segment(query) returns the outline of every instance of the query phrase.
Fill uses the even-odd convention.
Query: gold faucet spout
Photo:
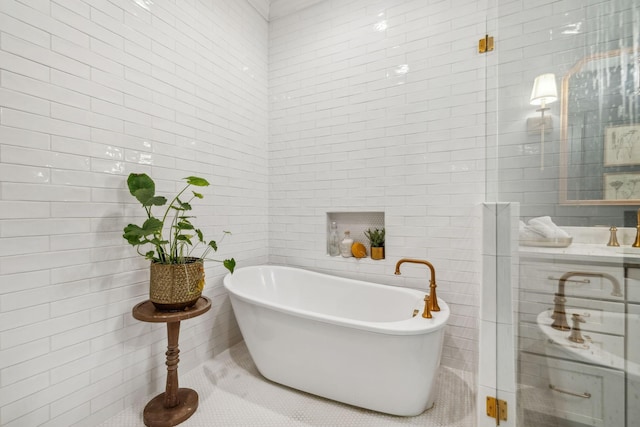
[[[436,290],[437,284],[436,286],[435,268],[429,261],[416,259],[404,258],[399,260],[396,264],[395,269],[395,274],[400,276],[400,266],[404,263],[412,263],[426,265],[430,270],[430,292],[427,300],[424,300],[428,306],[429,312],[434,311],[441,311],[437,301]],[[425,313],[426,315],[426,308]]]
[[[571,329],[568,324],[566,318],[566,312],[565,305],[566,301],[565,294],[565,282],[569,281],[569,278],[576,276],[589,277],[598,277],[606,279],[610,281],[612,285],[612,290],[611,295],[614,296],[619,297],[623,296],[620,283],[618,281],[613,275],[607,273],[593,272],[570,271],[561,276],[558,283],[558,292],[555,293],[554,302],[553,315],[551,316],[554,320],[551,326],[552,328],[565,331]]]

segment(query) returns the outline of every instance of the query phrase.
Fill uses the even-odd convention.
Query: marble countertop
[[[622,245],[618,247],[610,247],[605,244],[581,243],[573,243],[567,247],[559,248],[519,246],[519,253],[520,257],[524,258],[564,260],[569,261],[580,261],[587,262],[606,263],[640,264],[640,248],[635,248],[629,245]]]
[[[562,227],[572,238],[572,243],[566,247],[544,247],[520,245],[518,251],[521,258],[548,260],[561,262],[566,261],[634,265],[640,266],[640,249],[631,246],[635,240],[637,232],[636,228],[623,227],[617,228],[617,240],[621,246],[615,247],[606,246],[610,236],[609,227],[600,226],[592,227]]]
[[[620,246],[606,246],[610,236],[609,227],[601,226],[594,227],[562,227],[573,239],[572,243],[565,248],[528,246],[520,245],[518,252],[521,258],[548,259],[556,261],[569,261],[640,265],[640,248],[635,248],[631,245],[635,240],[637,231],[635,227],[618,227],[617,236]]]

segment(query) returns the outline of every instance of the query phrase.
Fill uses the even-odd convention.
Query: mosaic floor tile
[[[415,417],[398,417],[354,407],[295,390],[269,381],[259,374],[243,341],[180,377],[180,386],[196,389],[200,399],[198,411],[180,427],[311,427],[328,426],[335,427],[390,427],[397,426],[446,427],[471,427],[475,425],[473,374],[441,366],[438,377],[438,392],[434,407]],[[145,402],[127,408],[101,425],[101,427],[143,427],[142,412]]]

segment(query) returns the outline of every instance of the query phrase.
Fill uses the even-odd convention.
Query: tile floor
[[[180,386],[196,389],[200,398],[199,408],[192,417],[179,426],[184,427],[232,427],[236,426],[251,427],[390,427],[394,426],[449,427],[473,427],[475,423],[473,373],[441,367],[438,378],[438,393],[434,407],[415,417],[400,417],[383,414],[343,404],[298,391],[266,380],[258,372],[243,341],[231,348],[180,377]],[[103,423],[100,427],[143,427],[142,414],[145,401],[130,407]]]

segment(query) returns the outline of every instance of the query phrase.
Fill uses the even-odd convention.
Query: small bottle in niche
[[[334,220],[331,224],[330,232],[328,239],[328,252],[330,256],[336,256],[340,255],[339,238],[337,228],[337,224]]]
[[[350,231],[346,230],[348,231],[345,231],[344,237],[341,243],[340,244],[340,252],[343,257],[352,257],[352,253],[351,248],[353,244],[353,240],[350,236]]]

